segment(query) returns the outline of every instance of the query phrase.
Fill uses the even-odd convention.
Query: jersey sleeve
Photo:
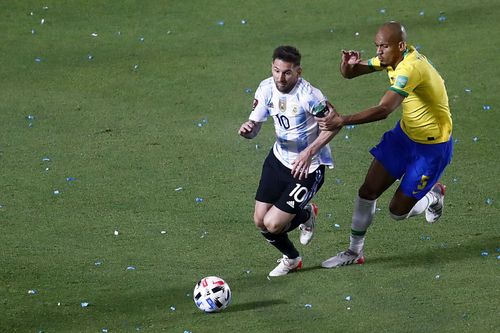
[[[311,90],[308,97],[307,106],[306,111],[312,114],[313,109],[317,104],[322,102],[327,101],[327,97],[318,89],[312,86],[311,85]]]
[[[267,120],[269,113],[267,105],[268,103],[267,99],[268,99],[265,89],[260,84],[255,93],[252,111],[248,119],[257,122],[263,122]]]
[[[373,57],[367,61],[369,68],[375,70],[379,71],[385,69],[380,63],[380,59],[379,61],[378,57]]]
[[[398,66],[394,72],[394,78],[392,86],[389,89],[399,94],[404,97],[406,97],[417,87],[421,80],[421,76],[418,70],[413,66],[406,66]]]

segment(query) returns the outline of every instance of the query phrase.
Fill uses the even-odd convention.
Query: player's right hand
[[[253,139],[253,131],[256,125],[253,121],[248,121],[244,123],[243,123],[240,128],[238,132],[239,135],[243,137],[251,139],[252,137]]]
[[[359,64],[361,61],[361,56],[359,51],[348,50],[342,50],[342,60],[343,64],[354,65]]]

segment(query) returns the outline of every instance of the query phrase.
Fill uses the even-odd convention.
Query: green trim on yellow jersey
[[[404,97],[407,97],[409,94],[404,91],[391,86],[387,89],[395,92]]]

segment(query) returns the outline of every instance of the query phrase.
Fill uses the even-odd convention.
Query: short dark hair
[[[273,53],[273,60],[278,59],[283,60],[283,61],[292,63],[297,66],[300,66],[301,59],[301,55],[299,51],[294,47],[292,46],[287,45],[283,46],[280,46],[275,49]]]

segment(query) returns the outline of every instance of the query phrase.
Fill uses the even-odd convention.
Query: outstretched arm
[[[342,57],[340,67],[340,71],[343,77],[349,79],[362,75],[374,72],[376,70],[368,66],[368,62],[361,60],[360,52],[349,50],[350,51],[342,50]]]
[[[402,96],[391,90],[387,90],[378,105],[369,108],[355,114],[343,116],[333,113],[328,114],[325,118],[318,119],[320,129],[326,131],[334,130],[343,126],[367,123],[385,119],[401,104],[405,97]]]
[[[252,139],[257,136],[257,135],[261,128],[262,124],[262,122],[256,122],[252,120],[249,120],[244,123],[241,126],[238,132],[239,135],[243,137],[248,139]]]

